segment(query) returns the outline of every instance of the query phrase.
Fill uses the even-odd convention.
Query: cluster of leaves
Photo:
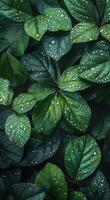
[[[0,200],[100,200],[110,200],[110,180],[109,176],[110,156],[110,91],[109,93],[110,85],[110,0],[4,0],[0,0]]]

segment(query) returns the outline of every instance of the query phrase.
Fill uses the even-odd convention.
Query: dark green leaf
[[[67,198],[67,184],[63,173],[60,168],[59,169],[56,165],[49,163],[44,167],[44,169],[40,171],[40,172],[37,176],[35,182],[37,186],[41,188],[41,189],[45,191],[46,195],[46,200],[48,199],[49,200],[53,199],[62,200],[66,200]]]
[[[78,191],[73,191],[75,192],[72,192],[70,197],[71,199],[72,200],[87,200],[87,199],[83,193]]]
[[[65,166],[69,175],[77,181],[77,180],[80,181],[86,178],[92,174],[95,171],[99,164],[101,159],[101,153],[97,143],[96,143],[95,139],[90,136],[83,136],[70,142],[67,146],[65,153]]]

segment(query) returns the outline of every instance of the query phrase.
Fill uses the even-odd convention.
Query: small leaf
[[[50,133],[53,129],[54,127],[55,129],[56,125],[60,119],[61,118],[62,112],[60,102],[60,98],[55,95],[51,95],[49,96],[44,100],[39,103],[38,104],[35,109],[33,113],[33,120],[34,128],[37,132],[47,134],[47,135],[50,134]]]
[[[59,81],[59,86],[62,90],[70,92],[74,92],[76,91],[83,90],[89,87],[90,84],[89,84],[81,79],[79,78],[78,73],[77,67],[73,66],[75,67],[71,67],[65,70],[62,75]]]
[[[28,91],[29,94],[33,95],[33,96],[36,100],[37,101],[43,100],[44,99],[50,95],[51,94],[55,93],[55,88],[52,88],[47,86],[47,87],[43,84],[38,83],[34,83],[33,86],[32,84]]]
[[[13,93],[11,89],[10,88],[10,82],[6,79],[0,78],[0,105],[9,105],[11,102],[13,97]]]
[[[62,31],[66,31],[71,30],[72,26],[71,20],[65,10],[61,8],[49,8],[44,11],[44,16],[46,16],[48,27],[48,31],[54,32],[62,30]]]
[[[56,165],[49,163],[40,171],[40,172],[37,176],[35,181],[36,185],[42,189],[44,192],[45,190],[46,198],[46,199],[50,200],[54,199],[61,200],[66,200],[67,198],[67,184],[63,173],[60,168],[59,169]]]
[[[73,27],[71,31],[70,36],[72,43],[81,43],[90,41],[97,40],[99,33],[99,29],[96,25],[96,24],[86,22],[82,22],[80,23],[79,23],[75,26]]]
[[[81,95],[77,93],[76,93],[69,96],[64,96],[63,94],[64,106],[63,115],[66,120],[72,127],[77,129],[83,132],[85,132],[85,131],[88,127],[89,122],[91,115],[91,111],[87,103],[83,97],[81,97]]]
[[[89,136],[83,136],[75,140],[70,142],[67,146],[65,153],[65,164],[67,171],[70,176],[76,180],[80,181],[86,178],[92,174],[95,171],[99,164],[101,159],[101,153],[97,143],[96,143],[95,139]]]
[[[13,21],[18,22],[23,22],[29,18],[31,17],[31,8],[28,0],[21,0],[23,1],[15,0],[17,1],[13,0],[1,0],[0,3],[0,14],[5,15],[3,16],[7,17]]]
[[[106,6],[105,6],[104,19],[103,20],[104,24],[109,22],[110,20],[110,1],[109,0],[105,0]]]
[[[40,15],[36,17],[28,20],[29,21],[26,21],[24,26],[25,30],[26,33],[31,37],[37,40],[38,41],[40,41],[43,36],[47,30],[47,24],[45,16],[42,16]]]
[[[99,20],[99,18],[97,10],[95,6],[91,1],[92,0],[82,0],[84,1],[80,0],[64,0],[65,3],[68,8],[69,11],[72,16],[76,19],[81,22],[98,22]]]
[[[17,200],[44,200],[45,193],[40,191],[34,184],[30,183],[17,183],[19,184],[14,184],[16,185],[12,186],[12,191],[13,197]]]
[[[97,83],[106,83],[110,82],[110,55],[108,50],[105,50],[99,49],[97,50],[91,50],[85,53],[81,60],[79,68],[78,67],[79,75],[80,77],[86,80]]]
[[[27,112],[32,109],[35,104],[36,104],[36,100],[33,96],[33,95],[26,93],[28,94],[25,93],[23,93],[21,94],[15,98],[12,104],[12,106],[13,110],[17,112],[18,114],[22,114]]]
[[[73,191],[75,192],[72,192],[70,196],[71,200],[87,200],[87,199],[83,193],[78,191]]]
[[[28,116],[23,115],[21,116],[14,113],[12,114],[8,117],[5,125],[5,129],[6,133],[9,138],[9,140],[15,144],[15,145],[19,147],[23,147],[28,140],[30,136],[31,130],[31,126],[28,118],[26,117]]]
[[[66,34],[62,35],[54,36],[48,36],[44,37],[43,41],[43,45],[45,52],[46,50],[47,55],[58,61],[58,60],[70,50],[72,46],[69,36]]]
[[[100,28],[100,32],[102,36],[106,39],[110,41],[110,24],[106,24]]]
[[[89,181],[86,182],[85,187],[81,187],[81,191],[86,195],[87,199],[91,200],[95,199],[93,200],[109,200],[110,198],[110,190],[109,185],[107,181],[105,176],[104,175],[101,171],[99,171],[94,175],[96,176],[91,177]]]
[[[18,165],[23,166],[33,166],[38,165],[44,162],[53,156],[56,152],[57,151],[60,144],[60,138],[58,133],[57,135],[56,131],[54,134],[52,134],[49,136],[45,138],[41,141],[41,145],[40,143],[36,148],[36,143],[37,143],[34,137],[34,141],[33,141],[31,146],[29,146],[29,147],[26,154],[25,155],[23,161]],[[35,142],[35,146],[34,144]]]

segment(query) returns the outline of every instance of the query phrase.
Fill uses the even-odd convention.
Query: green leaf
[[[46,55],[45,51],[42,51],[38,52],[34,52],[31,54],[27,54],[22,57],[22,64],[25,66],[31,77],[31,79],[32,79],[38,82],[43,83],[45,82],[47,84],[48,81],[49,83],[49,84],[55,81],[55,69],[53,68],[53,64],[51,59]]]
[[[18,56],[22,56],[24,53],[28,45],[29,40],[29,36],[25,33],[23,25],[18,23],[7,23],[4,27],[2,24],[1,28],[0,39],[1,44],[4,44],[4,48],[2,45],[1,51],[7,48],[8,47],[12,50],[13,54],[17,55]]]
[[[43,45],[45,52],[46,50],[47,55],[58,61],[58,60],[63,56],[71,49],[72,45],[70,39],[70,37],[66,34],[62,34],[64,35],[52,36],[45,36],[43,40]]]
[[[100,17],[103,17],[105,10],[106,4],[106,0],[100,0],[102,1],[96,0],[95,0],[97,7],[98,12]]]
[[[95,48],[95,50],[91,50],[85,53],[81,60],[80,65],[78,70],[79,72],[79,76],[82,78],[92,82],[99,83],[105,83],[110,82],[110,56],[109,51],[100,49],[96,50]]]
[[[24,25],[25,31],[29,36],[37,40],[38,41],[40,41],[43,36],[47,30],[47,26],[48,28],[45,16],[40,15],[36,17],[28,20],[29,21],[26,21]]]
[[[93,200],[109,200],[110,198],[110,190],[109,185],[106,179],[106,178],[101,171],[98,171],[94,176],[90,178],[90,181],[87,181],[85,185],[85,187],[81,187],[81,191],[86,195],[87,199],[91,200],[95,199]]]
[[[100,32],[102,36],[106,39],[110,41],[110,24],[106,24],[100,28]]]
[[[27,75],[26,71],[24,67],[15,57],[11,55],[9,51],[5,52],[2,56],[0,62],[1,60],[0,65],[0,73],[2,77],[7,79],[11,81],[10,82],[14,85],[18,84],[22,84],[26,81]]]
[[[89,122],[91,115],[91,111],[87,103],[83,97],[81,97],[81,95],[77,93],[73,94],[72,94],[68,96],[63,95],[64,105],[63,115],[67,122],[74,128],[83,132],[85,132],[88,127]]]
[[[96,24],[86,22],[82,22],[80,23],[79,23],[75,26],[73,27],[71,31],[70,36],[72,43],[81,43],[90,41],[97,40],[99,33],[99,29],[96,25]]]
[[[44,99],[50,95],[51,94],[55,93],[55,88],[52,88],[47,86],[47,87],[43,84],[38,83],[34,83],[33,86],[32,84],[28,91],[29,94],[33,95],[33,96],[36,100],[37,101],[43,100]]]
[[[33,95],[26,93],[21,93],[20,95],[15,98],[12,104],[12,109],[18,113],[18,114],[22,114],[27,112],[33,108],[36,103],[36,100],[33,96]]]
[[[66,31],[71,30],[72,26],[71,20],[70,18],[64,9],[60,8],[49,8],[44,11],[44,16],[46,16],[46,18],[48,26],[48,31],[54,32],[62,30],[62,31]]]
[[[4,131],[0,131],[0,168],[3,169],[10,167],[10,166],[15,164],[19,162],[21,159],[23,155],[23,149],[17,147],[13,144],[10,142],[8,137],[5,133]]]
[[[59,133],[58,135],[55,131],[55,133],[50,135],[50,136],[47,137],[42,139],[41,143],[36,147],[37,139],[35,141],[35,137],[31,145],[29,145],[28,150],[25,156],[24,157],[23,161],[18,165],[23,166],[33,166],[38,165],[44,162],[53,156],[56,152],[57,151],[60,144],[60,138]]]
[[[17,200],[21,199],[22,200],[44,200],[45,193],[40,191],[34,184],[30,183],[17,183],[19,184],[14,184],[16,185],[12,186],[12,191],[13,197]]]
[[[59,86],[62,90],[70,92],[73,92],[86,89],[87,88],[91,85],[89,84],[85,81],[83,81],[83,80],[79,78],[78,73],[77,66],[72,66],[74,67],[67,68],[63,73],[59,81]]]
[[[1,0],[0,3],[0,14],[1,14],[10,19],[13,21],[18,22],[23,22],[29,18],[31,17],[31,8],[28,0],[21,0],[23,1],[15,0],[17,1],[13,0]]]
[[[72,16],[76,19],[81,22],[98,22],[99,20],[99,18],[97,10],[94,4],[89,0],[64,0],[65,3],[68,8],[69,11]]]
[[[26,117],[28,116],[22,115],[21,116],[14,113],[12,113],[7,119],[5,126],[5,130],[7,135],[8,136],[10,141],[14,143],[15,145],[19,147],[23,147],[28,140],[30,136],[31,130],[31,126],[28,118]]]
[[[52,130],[52,129],[56,127],[56,125],[60,119],[62,114],[62,111],[60,103],[61,100],[60,97],[56,97],[58,96],[54,94],[49,96],[45,99],[36,105],[36,107],[33,113],[33,120],[34,128],[37,132],[47,134],[48,136]]]
[[[78,191],[73,191],[75,192],[72,192],[70,196],[71,200],[87,200],[87,199],[83,193]]]
[[[11,102],[13,97],[13,93],[11,88],[10,87],[10,82],[6,79],[0,78],[0,105],[9,105]]]
[[[110,21],[110,13],[109,15],[110,11],[110,1],[109,0],[105,0],[106,4],[104,15],[103,23],[106,23]]]
[[[59,169],[56,165],[49,163],[40,171],[40,172],[37,176],[35,182],[37,186],[41,188],[41,189],[45,191],[46,195],[46,200],[48,199],[49,200],[55,199],[60,200],[66,200],[67,198],[67,184],[63,173],[60,168]]]
[[[76,182],[77,181],[80,181],[86,178],[92,174],[95,171],[99,164],[101,159],[101,153],[97,143],[96,143],[95,139],[90,136],[83,136],[75,140],[70,142],[67,146],[65,153],[65,166],[70,177],[74,178]]]

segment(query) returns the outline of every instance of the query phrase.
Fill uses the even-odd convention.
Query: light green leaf
[[[36,104],[36,100],[33,96],[33,95],[27,93],[23,93],[21,94],[15,98],[12,104],[12,109],[18,113],[18,114],[22,114],[27,112],[32,109],[35,104]]]
[[[65,70],[62,75],[59,81],[59,86],[62,90],[70,92],[73,92],[86,89],[87,88],[91,85],[89,84],[85,81],[83,81],[83,80],[79,78],[78,73],[77,66],[73,66],[75,67],[71,67]]]
[[[97,10],[95,6],[91,1],[92,0],[82,0],[84,1],[80,0],[64,0],[65,3],[68,8],[69,11],[72,16],[76,19],[81,22],[98,22],[99,20],[99,18]]]
[[[103,37],[110,41],[110,24],[106,24],[100,28],[100,32]]]
[[[28,20],[29,21],[26,21],[24,25],[25,31],[29,36],[37,40],[38,41],[40,41],[43,36],[47,30],[47,24],[45,16],[40,15],[36,17]]]
[[[57,95],[51,95],[49,96],[45,99],[36,105],[36,107],[33,113],[33,121],[34,127],[37,132],[47,134],[47,135],[50,134],[50,133],[56,125],[60,119],[62,114],[62,111],[60,103],[60,97],[57,97]]]
[[[64,9],[60,8],[49,8],[44,11],[44,16],[46,16],[48,27],[48,31],[54,32],[62,30],[62,31],[66,31],[71,30],[72,26],[71,20],[70,18]]]
[[[11,102],[13,97],[13,93],[10,87],[10,82],[6,79],[0,78],[0,105],[9,105]]]
[[[40,191],[41,190],[37,188],[34,184],[30,183],[18,183],[12,186],[12,192],[14,199],[19,200],[44,200],[45,193]]]
[[[35,84],[34,82],[33,86],[32,84],[28,91],[29,94],[33,95],[34,98],[38,101],[42,100],[49,96],[51,94],[55,93],[55,88],[47,87],[43,84],[41,84],[36,82]]]
[[[31,17],[31,8],[28,0],[21,0],[23,1],[18,0],[14,1],[16,0],[1,0],[0,3],[0,14],[1,14],[10,19],[13,21],[18,22],[23,22]]]
[[[96,50],[90,50],[90,51],[85,53],[81,60],[79,68],[78,67],[79,75],[80,77],[89,81],[97,83],[105,83],[110,82],[110,55],[108,50],[105,50],[100,49]]]
[[[99,33],[99,29],[96,25],[96,24],[86,22],[82,22],[80,23],[79,23],[75,26],[73,27],[71,31],[70,36],[72,43],[80,43],[96,40],[98,37]]]
[[[70,50],[72,46],[70,38],[67,34],[62,34],[64,35],[52,36],[45,36],[43,40],[43,46],[47,54],[48,55],[54,59],[58,61],[58,60]]]
[[[70,196],[71,200],[87,200],[87,199],[83,193],[78,191],[73,191],[75,192],[72,192]]]
[[[109,200],[110,198],[110,190],[109,185],[106,178],[102,172],[101,171],[97,171],[97,173],[92,177],[90,177],[90,180],[86,181],[85,185],[81,187],[81,191],[86,195],[87,199],[91,200],[95,199],[93,200]]]
[[[86,178],[92,174],[95,171],[99,164],[101,159],[101,153],[98,145],[95,140],[95,139],[90,136],[83,136],[70,142],[67,146],[65,153],[65,166],[70,177],[74,178],[76,182],[77,180],[80,181]]]
[[[44,191],[45,191],[46,196],[46,200],[48,199],[49,200],[55,199],[60,200],[66,200],[67,198],[67,184],[63,173],[60,168],[59,169],[56,165],[49,163],[40,171],[40,172],[37,176],[35,181],[36,185],[42,189]]]
[[[0,73],[2,77],[7,79],[10,80],[11,83],[15,86],[17,84],[22,84],[26,81],[27,75],[26,71],[24,67],[15,57],[11,55],[9,51],[5,52],[2,56],[0,62],[1,60],[0,67]]]
[[[87,103],[83,97],[81,97],[81,95],[77,93],[73,94],[70,95],[72,96],[65,96],[63,95],[64,104],[64,108],[63,113],[64,117],[69,124],[74,128],[75,128],[83,132],[85,132],[85,131],[88,127],[89,122],[91,115],[91,111]]]
[[[23,115],[21,115],[21,116],[14,113],[12,113],[7,119],[5,126],[5,130],[7,135],[8,136],[10,141],[14,143],[15,145],[19,147],[23,147],[28,140],[30,136],[31,130],[31,125],[29,120],[27,116]]]

